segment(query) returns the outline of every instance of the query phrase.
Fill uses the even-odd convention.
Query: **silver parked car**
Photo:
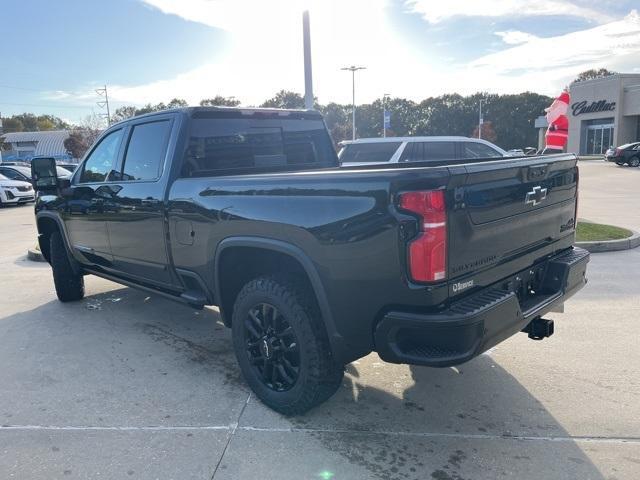
[[[506,157],[510,156],[505,150],[485,140],[458,136],[433,136],[429,137],[398,137],[376,138],[364,138],[353,141],[345,141],[340,144],[341,148],[338,156],[342,166],[351,166],[419,161],[435,161],[465,159],[489,159]]]

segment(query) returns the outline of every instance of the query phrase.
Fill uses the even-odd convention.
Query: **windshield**
[[[372,143],[360,143],[348,144],[344,146],[339,155],[341,163],[348,163],[352,162],[365,163],[378,163],[389,162],[394,154],[400,146],[402,142],[376,142]]]

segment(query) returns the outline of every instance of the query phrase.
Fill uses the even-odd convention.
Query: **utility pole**
[[[390,97],[390,94],[386,93],[384,93],[382,98],[383,114],[383,138],[386,138],[387,118],[386,101],[386,99]]]
[[[303,39],[304,61],[305,91],[305,109],[310,110],[314,108],[314,102],[312,80],[311,42],[310,37],[310,26],[309,11],[305,10],[303,13]]]
[[[110,112],[108,94],[107,87],[106,85],[101,89],[96,89],[95,92],[99,95],[103,97],[104,97],[104,101],[102,101],[96,102],[99,107],[104,108],[106,105],[106,110],[107,126],[111,125],[110,124]]]
[[[353,66],[348,67],[344,67],[340,69],[343,70],[352,71],[352,140],[356,140],[356,123],[355,116],[356,112],[355,103],[355,72],[359,70],[366,69],[366,67],[358,66],[359,67]]]
[[[479,114],[478,133],[478,139],[481,139],[481,131],[483,122],[482,111],[482,104],[483,100],[482,97],[479,101]]]

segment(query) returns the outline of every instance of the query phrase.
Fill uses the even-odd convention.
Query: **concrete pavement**
[[[60,304],[55,298],[49,265],[26,261],[25,255],[35,235],[32,207],[0,208],[0,340],[0,478],[99,479],[427,479],[446,480],[507,478],[528,479],[632,479],[640,477],[640,323],[640,249],[594,255],[589,270],[590,284],[567,305],[565,314],[556,314],[556,335],[536,343],[519,334],[491,351],[456,369],[433,369],[386,364],[373,354],[348,366],[343,386],[332,399],[303,417],[285,418],[267,409],[250,394],[235,364],[229,333],[220,323],[215,308],[201,312],[93,277],[86,277],[87,297],[78,303]],[[606,174],[611,182],[633,172],[602,164],[582,169],[581,217],[639,229],[640,225],[629,225],[618,196],[604,197],[587,190],[594,179]],[[599,217],[614,211],[615,221]]]

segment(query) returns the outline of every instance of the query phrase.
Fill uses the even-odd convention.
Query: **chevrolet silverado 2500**
[[[574,246],[579,171],[574,154],[519,158],[497,158],[341,168],[321,114],[307,111],[213,108],[176,109],[137,117],[110,126],[88,152],[71,179],[58,179],[49,159],[35,160],[32,166],[38,195],[35,211],[41,251],[51,265],[57,296],[63,303],[84,298],[84,275],[92,274],[199,308],[217,304],[223,322],[232,329],[233,345],[241,371],[256,395],[271,408],[286,414],[299,414],[329,398],[340,385],[345,365],[373,351],[388,362],[444,367],[466,362],[519,331],[537,340],[553,334],[553,322],[542,317],[560,306],[584,285],[589,253]]]

